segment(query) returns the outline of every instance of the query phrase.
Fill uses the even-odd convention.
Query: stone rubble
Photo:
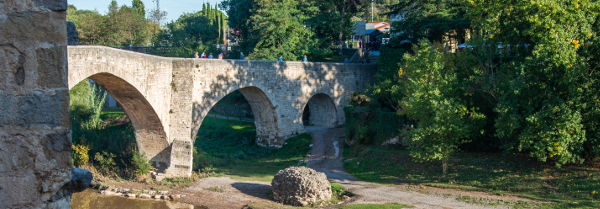
[[[311,204],[315,204],[324,201],[330,200],[332,196],[331,186],[325,174],[306,167],[290,167],[278,172],[273,179],[271,184],[273,188],[273,197],[275,201],[296,206],[305,206]]]
[[[130,198],[153,199],[172,200],[176,200],[186,196],[184,195],[179,195],[175,194],[169,195],[169,191],[161,191],[145,190],[141,190],[122,188],[112,188],[109,186],[102,186],[100,189],[100,194],[110,196],[118,196]]]

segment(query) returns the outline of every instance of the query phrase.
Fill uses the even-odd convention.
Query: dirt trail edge
[[[462,202],[449,198],[445,198],[441,196],[424,194],[408,191],[397,186],[387,186],[361,181],[346,172],[343,167],[342,158],[343,139],[345,132],[345,128],[337,128],[333,129],[318,127],[306,127],[307,132],[313,137],[313,148],[306,160],[307,166],[320,172],[324,172],[332,182],[342,185],[347,188],[350,192],[356,195],[349,204],[358,203],[398,203],[412,205],[418,208],[445,208],[473,208],[477,209],[490,208],[510,208],[508,207],[481,205]]]

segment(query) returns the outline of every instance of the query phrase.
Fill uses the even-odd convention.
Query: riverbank
[[[425,193],[434,193],[436,189],[442,189],[460,201],[490,205],[506,205],[516,208],[600,208],[600,194],[600,168],[598,163],[579,165],[566,165],[561,168],[557,168],[550,163],[544,163],[530,157],[521,154],[505,155],[498,153],[459,153],[455,155],[449,166],[448,175],[442,175],[441,163],[436,161],[420,163],[414,161],[407,150],[396,146],[378,146],[356,145],[351,146],[344,144],[344,169],[354,176],[362,180],[380,184],[406,187]],[[486,198],[474,194],[491,194],[490,197],[506,197],[510,196],[515,198],[502,199]]]

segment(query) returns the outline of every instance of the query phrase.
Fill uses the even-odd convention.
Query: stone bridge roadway
[[[319,126],[333,127],[344,123],[344,115],[342,107],[346,105],[352,92],[364,90],[368,82],[372,84],[377,65],[300,62],[288,62],[233,60],[170,58],[156,56],[99,46],[68,46],[68,83],[69,89],[88,77],[101,86],[118,101],[132,122],[135,132],[138,149],[146,152],[155,167],[165,170],[166,177],[179,176],[187,176],[191,175],[193,141],[204,118],[212,107],[222,98],[237,89],[247,98],[254,113],[257,133],[257,143],[264,146],[280,147],[288,138],[305,132],[302,120],[303,110],[308,105],[311,114],[310,123]]]

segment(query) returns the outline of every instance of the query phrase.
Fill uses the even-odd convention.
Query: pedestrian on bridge
[[[240,59],[243,60],[245,59],[243,52],[240,52]]]
[[[218,55],[218,59],[223,59],[223,53],[221,53]]]
[[[198,52],[195,52],[194,57],[195,58],[199,58]]]
[[[281,61],[279,62],[283,61],[282,58],[282,56],[279,56],[278,61]]]
[[[304,55],[302,60],[303,62],[307,62],[307,57],[308,56]]]
[[[212,59],[213,58],[214,58],[211,52],[208,58]]]

